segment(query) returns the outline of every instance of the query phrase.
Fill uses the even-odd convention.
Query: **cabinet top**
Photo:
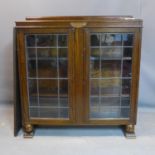
[[[44,17],[25,17],[27,18],[23,21],[16,21],[16,27],[41,27],[73,27],[74,24],[72,23],[86,23],[81,27],[142,27],[142,20],[140,19],[136,19],[131,16],[46,16]]]

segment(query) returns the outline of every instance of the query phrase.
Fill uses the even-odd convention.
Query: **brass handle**
[[[85,22],[71,22],[70,25],[75,28],[80,28],[86,26],[88,24]]]

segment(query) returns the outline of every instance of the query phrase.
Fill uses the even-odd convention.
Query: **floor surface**
[[[12,104],[6,103],[0,103],[0,155],[155,155],[155,108],[139,107],[138,118],[138,122],[136,127],[136,131],[137,139],[129,139],[131,140],[125,138],[121,128],[117,127],[91,128],[53,128],[55,129],[50,128],[44,129],[45,128],[36,129],[35,136],[31,139],[24,139],[23,135],[21,130],[17,137],[13,137],[13,108]]]

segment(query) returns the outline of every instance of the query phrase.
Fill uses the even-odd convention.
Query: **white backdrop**
[[[142,18],[144,21],[142,51],[141,72],[139,101],[141,105],[147,105],[147,106],[155,104],[155,72],[154,74],[155,67],[155,63],[154,59],[155,55],[154,48],[155,24],[155,1],[151,0],[147,1],[148,0],[43,0],[12,0],[14,1],[6,0],[1,0],[0,3],[0,65],[0,101],[9,101],[13,100],[13,45],[12,41],[13,35],[13,26],[15,26],[14,22],[18,20],[23,20],[27,16],[38,16],[75,15],[132,15],[137,18]]]

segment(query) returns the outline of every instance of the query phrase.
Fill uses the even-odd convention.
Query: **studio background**
[[[137,18],[143,19],[143,31],[141,63],[140,81],[139,94],[139,106],[155,106],[155,52],[154,50],[155,42],[154,36],[155,38],[155,1],[151,0],[147,1],[148,0],[43,0],[15,0],[11,1],[7,0],[1,0],[0,5],[0,101],[11,102],[13,101],[13,28],[15,25],[15,21],[22,20],[28,16],[63,16],[67,15],[71,16],[78,15],[131,15]]]

